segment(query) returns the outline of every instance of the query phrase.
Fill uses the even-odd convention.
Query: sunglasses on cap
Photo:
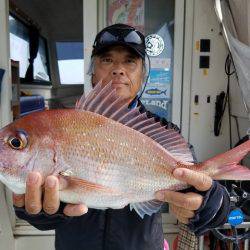
[[[137,31],[133,30],[126,35],[123,35],[121,31],[120,34],[113,34],[108,31],[106,31],[102,34],[101,35],[98,40],[95,41],[95,47],[99,42],[99,44],[103,44],[117,42],[121,42],[138,44],[139,45],[143,43],[142,39],[141,38],[138,34]]]
[[[132,27],[114,27],[114,25],[104,29],[97,35],[93,46],[93,50],[92,55],[97,54],[102,50],[108,46],[113,45],[117,45],[121,44],[122,45],[127,46],[135,50],[141,57],[145,57],[145,39],[142,33],[141,33]]]

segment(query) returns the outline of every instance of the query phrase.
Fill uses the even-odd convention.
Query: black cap
[[[131,49],[143,59],[145,58],[146,51],[144,50],[146,49],[145,44],[145,38],[143,34],[135,29],[134,27],[124,24],[115,24],[110,26],[109,26],[100,31],[96,36],[94,43],[91,57],[102,54],[105,50],[106,52],[109,47],[112,47],[118,45],[126,47]]]

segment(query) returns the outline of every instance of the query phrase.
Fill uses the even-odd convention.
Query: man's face
[[[94,58],[94,72],[92,80],[94,86],[100,81],[102,81],[103,87],[112,80],[112,84],[116,89],[118,95],[130,100],[134,98],[138,92],[141,86],[144,74],[143,70],[142,59],[131,52],[127,49],[121,46],[117,46],[109,50]]]

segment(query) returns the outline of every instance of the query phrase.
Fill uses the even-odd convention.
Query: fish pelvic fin
[[[201,167],[204,172],[209,174],[213,179],[218,180],[250,180],[250,169],[244,166],[238,164],[250,151],[250,140],[249,140],[244,143],[222,154],[216,156],[208,160],[201,164]]]
[[[118,192],[118,191],[108,187],[92,182],[85,180],[73,175],[72,174],[70,171],[63,171],[59,173],[59,178],[62,178],[66,180],[67,182],[66,188],[63,189],[67,189],[76,190],[87,192],[99,192],[106,193],[111,195],[119,193]]]
[[[139,216],[143,219],[145,215],[149,215],[150,216],[154,213],[158,212],[160,209],[163,203],[163,202],[156,200],[153,200],[145,202],[131,203],[130,205],[130,209],[132,212],[133,208]]]
[[[82,97],[77,103],[75,109],[78,110],[88,111],[104,116],[122,124],[135,130],[149,137],[158,143],[175,157],[182,161],[193,162],[193,157],[188,145],[185,140],[182,136],[177,128],[172,126],[170,122],[167,126],[162,124],[153,117],[149,117],[147,113],[141,111],[139,106],[133,109],[129,109],[129,101],[117,95],[116,90],[112,85],[112,82],[108,82],[104,87],[100,81],[94,88],[86,97],[82,96]]]

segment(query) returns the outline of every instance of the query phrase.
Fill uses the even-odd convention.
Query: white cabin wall
[[[7,0],[0,0],[0,35],[1,33],[0,40],[0,68],[4,69],[5,73],[2,82],[1,88],[0,103],[1,103],[0,108],[0,121],[1,127],[5,126],[10,122],[12,118],[10,106],[11,94],[10,74],[9,53],[9,47],[8,24],[8,4]],[[10,218],[8,208],[5,197],[5,189],[4,185],[0,182],[0,250],[14,250],[15,243],[12,231]]]
[[[227,84],[227,77],[224,68],[225,62],[228,52],[228,50],[223,37],[221,34],[221,28],[216,16],[214,9],[214,0],[194,0],[193,3],[193,14],[191,18],[186,18],[186,33],[185,48],[187,49],[187,43],[189,42],[192,51],[191,58],[185,59],[184,72],[187,71],[184,75],[184,86],[183,93],[184,97],[188,95],[184,91],[190,92],[190,98],[186,97],[183,101],[183,106],[182,127],[186,137],[194,147],[198,160],[201,161],[225,151],[229,150],[229,137],[228,114],[226,109],[223,119],[221,132],[220,136],[215,136],[213,131],[214,125],[215,106],[216,96],[222,91],[226,92]],[[210,52],[201,52],[196,47],[196,43],[202,39],[210,39],[211,41]],[[199,69],[199,59],[200,55],[206,55],[210,56],[210,67],[205,74],[203,69]],[[194,102],[195,95],[199,95],[199,103],[197,106]],[[210,96],[211,101],[207,104],[207,96]],[[187,40],[192,35],[192,43]],[[192,31],[193,27],[193,35],[187,32],[187,30]],[[188,54],[190,50],[184,52]],[[187,3],[191,5],[192,1]]]

